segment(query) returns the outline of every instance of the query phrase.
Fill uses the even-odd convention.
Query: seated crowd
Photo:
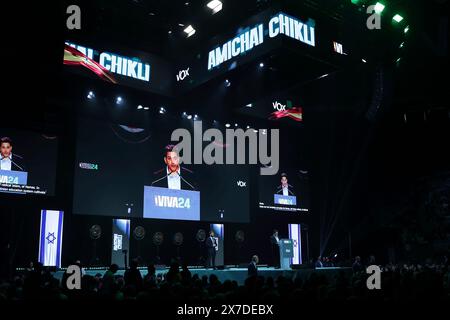
[[[403,264],[390,264],[382,266],[381,290],[368,290],[366,285],[367,275],[359,257],[356,257],[352,269],[340,269],[328,274],[326,270],[312,270],[308,272],[297,271],[292,273],[292,277],[280,276],[276,278],[259,276],[257,268],[249,267],[250,275],[242,286],[235,281],[227,280],[222,283],[214,273],[207,276],[192,275],[187,266],[180,267],[178,263],[173,263],[168,270],[156,270],[152,264],[148,266],[144,277],[140,273],[136,261],[132,261],[129,268],[121,275],[117,275],[118,265],[113,265],[103,274],[89,275],[83,272],[80,290],[69,290],[66,285],[67,273],[59,281],[51,269],[43,267],[39,262],[25,272],[15,274],[12,279],[0,281],[0,300],[17,301],[31,299],[58,300],[107,300],[126,301],[135,300],[205,302],[255,301],[262,302],[295,301],[299,300],[312,301],[363,301],[368,300],[397,301],[419,299],[450,300],[450,271],[447,263]],[[256,266],[257,258],[253,257],[251,262]]]

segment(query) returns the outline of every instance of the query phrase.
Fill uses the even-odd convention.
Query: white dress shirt
[[[181,190],[181,183],[180,172],[180,168],[175,172],[170,173],[170,171],[168,167],[167,168],[167,174],[168,174],[167,178],[168,184],[168,188],[171,189]]]
[[[0,169],[2,170],[6,170],[10,171],[11,170],[12,158],[12,154],[9,155],[11,156],[5,158],[1,157]]]
[[[218,246],[217,239],[216,237],[212,237],[210,236],[213,246],[214,247],[217,252],[218,250]]]
[[[289,194],[288,186],[283,186],[282,188],[283,192],[283,196],[288,196]]]

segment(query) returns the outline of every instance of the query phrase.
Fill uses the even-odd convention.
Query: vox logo
[[[240,179],[237,183],[238,186],[241,187],[246,187],[246,182],[244,181],[240,181]]]
[[[177,81],[181,81],[185,79],[185,78],[189,76],[189,69],[191,68],[187,68],[187,69],[179,71],[177,75],[176,76]]]
[[[286,110],[286,104],[283,104],[277,101],[276,101],[272,103],[273,107],[273,109],[276,109],[278,111],[282,111]]]

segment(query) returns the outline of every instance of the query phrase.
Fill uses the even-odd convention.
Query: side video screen
[[[263,209],[269,209],[288,212],[293,212],[308,213],[309,209],[309,188],[308,171],[299,169],[286,169],[280,168],[279,174],[271,176],[260,176],[259,185],[259,207]]]
[[[50,136],[33,132],[0,128],[0,192],[4,193],[28,195],[30,194],[39,195],[54,195],[54,190],[57,160],[57,138],[54,136]]]

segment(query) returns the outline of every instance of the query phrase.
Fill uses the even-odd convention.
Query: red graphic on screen
[[[282,118],[287,117],[299,122],[303,121],[302,116],[302,108],[300,107],[293,107],[288,109],[274,112],[270,114],[269,120],[277,120]]]
[[[102,79],[116,84],[117,82],[107,69],[103,66],[91,59],[81,52],[67,44],[65,44],[64,53],[64,65],[81,66],[87,68],[93,72]]]

